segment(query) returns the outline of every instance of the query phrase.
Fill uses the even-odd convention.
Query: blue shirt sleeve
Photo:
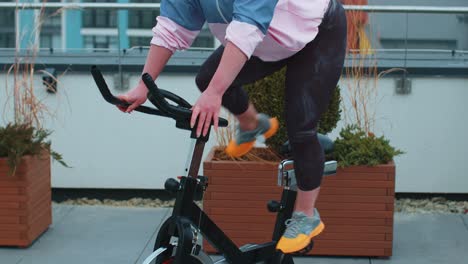
[[[199,0],[162,0],[160,8],[160,15],[168,18],[185,28],[192,31],[200,31],[205,21],[205,17],[199,2]]]
[[[266,34],[271,21],[273,17],[274,11],[278,0],[235,0],[234,3],[233,15],[233,19],[240,22],[244,22],[258,27],[263,34]]]

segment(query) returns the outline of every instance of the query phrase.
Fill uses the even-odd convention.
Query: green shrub
[[[284,144],[288,139],[286,130],[284,112],[284,102],[285,76],[286,68],[283,69],[254,83],[244,87],[247,92],[248,92],[250,99],[258,111],[278,118],[280,125],[280,127],[276,135],[266,141],[267,146],[278,152],[282,144]],[[338,86],[332,97],[327,111],[322,116],[319,122],[318,132],[324,134],[328,133],[334,129],[341,116],[340,102],[341,104],[340,90]]]
[[[390,145],[389,141],[382,136],[378,137],[372,134],[366,135],[366,133],[356,125],[349,125],[341,130],[339,138],[335,140],[334,146],[333,157],[337,160],[340,167],[346,167],[356,165],[361,165],[374,166],[380,164],[385,164],[393,160],[394,157],[404,153],[403,151],[396,149]]]
[[[67,167],[69,166],[63,161],[62,157],[59,153],[52,151],[50,147],[51,143],[45,139],[52,133],[42,129],[37,129],[29,125],[15,124],[9,124],[5,127],[0,127],[0,157],[6,157],[9,168],[9,175],[14,174],[19,164],[22,157],[26,155],[39,155],[45,150],[49,152],[53,159],[57,160],[61,164]]]

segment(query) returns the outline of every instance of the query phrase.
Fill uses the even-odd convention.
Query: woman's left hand
[[[222,94],[217,93],[208,87],[201,95],[195,104],[192,108],[191,127],[193,128],[198,117],[199,118],[196,131],[197,137],[200,137],[201,132],[203,131],[203,137],[207,134],[210,128],[211,122],[213,119],[215,132],[218,128],[218,119],[221,106]]]

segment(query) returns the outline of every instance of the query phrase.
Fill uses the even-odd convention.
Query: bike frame
[[[275,254],[277,242],[283,233],[285,228],[284,222],[291,217],[294,207],[297,192],[288,188],[284,188],[281,199],[282,208],[278,211],[272,241],[257,245],[253,245],[242,251],[209,217],[206,213],[202,211],[194,201],[198,184],[200,184],[198,178],[198,172],[202,159],[205,143],[208,139],[209,135],[203,138],[197,138],[193,152],[188,175],[180,178],[180,187],[177,193],[176,199],[171,218],[172,220],[168,229],[169,235],[174,237],[177,233],[178,238],[184,241],[178,245],[186,245],[190,247],[184,249],[178,248],[175,256],[174,263],[189,263],[190,256],[193,252],[194,245],[191,245],[193,238],[191,227],[186,225],[194,226],[213,247],[217,249],[219,253],[223,254],[226,260],[231,263],[253,263],[264,260],[268,260]]]

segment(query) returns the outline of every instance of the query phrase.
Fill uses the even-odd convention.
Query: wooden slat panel
[[[374,173],[366,172],[352,173],[348,173],[342,170],[338,170],[336,175],[324,177],[323,182],[326,183],[329,181],[343,180],[344,181],[362,181],[360,180],[369,181],[387,181],[389,180],[387,172],[380,172]]]
[[[31,223],[30,228],[28,234],[28,239],[30,244],[32,242],[50,226],[52,222],[52,213],[50,208],[46,210],[41,211],[43,212],[42,213],[38,213]]]
[[[24,231],[28,229],[28,227],[26,225],[22,224],[1,224],[0,227],[0,234],[2,231],[9,230],[15,230]]]
[[[278,198],[271,194],[253,193],[246,193],[242,195],[240,195],[236,193],[215,193],[211,192],[210,195],[211,199],[216,200],[225,200],[252,201],[268,201],[273,199]]]
[[[2,208],[1,205],[1,203],[6,202],[14,202],[18,203],[21,202],[25,202],[27,201],[27,197],[23,195],[19,195],[1,194],[0,192],[0,208]]]
[[[326,231],[315,238],[316,241],[329,240],[336,241],[336,240],[348,242],[365,241],[375,242],[378,241],[385,241],[385,234],[378,234],[356,233],[331,233]],[[270,240],[272,236],[272,232],[262,231],[235,230],[225,229],[227,230],[222,230],[227,234],[229,238],[237,241],[239,239],[258,240],[266,242]]]
[[[326,219],[322,219],[327,227],[339,225],[350,225],[371,226],[388,226],[387,222],[385,221],[388,219],[378,218],[350,218],[353,216],[350,216],[346,218],[339,217],[335,218],[331,217],[327,217]]]
[[[25,187],[29,184],[25,181],[21,180],[18,180],[14,181],[5,181],[1,182],[0,180],[0,188],[12,188]],[[9,177],[1,174],[0,174],[0,178],[5,177]]]
[[[339,248],[333,247],[333,248],[316,245],[307,255],[315,255],[319,256],[323,255],[344,256],[371,256],[375,257],[384,256],[389,256],[388,248],[386,252],[384,248]],[[261,240],[253,241],[247,239],[237,239],[235,243],[239,246],[251,243],[260,243],[265,242]],[[204,245],[204,250],[209,253],[216,254],[217,252],[212,246],[205,242]],[[311,257],[309,262],[313,263],[315,258]]]
[[[0,239],[27,239],[27,237],[24,231],[16,230],[4,230],[0,232]]]
[[[277,186],[245,186],[239,187],[235,185],[220,185],[210,184],[207,189],[207,190],[211,191],[212,190],[216,192],[223,192],[240,193],[238,194],[247,193],[260,193],[277,194],[282,192],[282,188]]]
[[[50,211],[51,209],[51,195],[49,194],[45,194],[44,196],[40,198],[36,204],[29,210],[29,215],[28,213],[27,218],[30,224],[32,224],[34,223],[34,219],[40,214],[45,211]]]
[[[316,205],[316,206],[319,210],[319,214],[321,209],[322,210],[346,210],[367,211],[384,211],[388,210],[386,204],[380,203],[365,203],[367,204],[361,203],[339,203],[321,202],[319,197],[319,200]]]
[[[277,182],[277,167],[273,170],[229,170],[219,169],[221,170],[204,169],[204,176],[206,176],[210,179],[211,178],[240,178],[246,180],[253,178],[259,178],[275,182]]]
[[[203,205],[204,209],[213,208],[222,208],[224,207],[229,208],[267,208],[267,203],[263,201],[249,201],[248,203],[234,200],[216,200],[206,199],[203,201]]]
[[[324,189],[328,187],[336,187],[355,188],[387,188],[392,186],[394,184],[390,181],[386,181],[368,180],[329,180],[325,182],[323,182],[322,187]]]
[[[325,231],[319,235],[316,239],[316,240],[320,239],[321,240],[332,240],[351,241],[382,241],[386,240],[385,237],[388,234],[384,234],[354,233],[336,233],[328,232],[326,228]]]
[[[247,179],[241,178],[219,178],[213,177],[209,180],[211,184],[216,185],[221,185],[234,186],[242,186],[240,187],[249,186],[268,186],[277,187],[277,181],[270,180],[266,180],[261,178],[251,178]]]
[[[28,215],[27,209],[26,211],[25,208],[17,209],[7,209],[3,208],[1,209],[0,210],[0,217],[3,216],[16,216],[21,217],[19,216],[24,216]]]
[[[277,171],[278,165],[278,163],[270,163],[246,161],[212,161],[210,165],[210,169],[213,170],[235,170],[240,172],[243,171],[249,170],[270,171]]]
[[[21,203],[19,202],[0,202],[0,209],[20,209],[21,207]]]
[[[252,216],[256,216],[268,218],[275,218],[276,214],[269,212],[265,206],[263,209],[255,208],[210,208],[210,213],[214,215],[239,216],[237,215]]]
[[[320,195],[319,198],[320,202],[331,202],[336,203],[334,202],[351,203],[393,203],[394,201],[394,197],[388,196],[369,196],[349,195]]]
[[[51,190],[50,181],[45,181],[36,185],[37,187],[33,189],[32,189],[27,193],[28,199],[29,197],[28,206],[35,206],[35,205],[39,200],[45,196],[50,196],[51,194]]]
[[[395,165],[391,163],[387,165],[372,167],[361,166],[342,169],[338,169],[337,175],[324,178],[320,195],[317,205],[326,227],[324,232],[316,238],[317,246],[312,252],[319,255],[354,256],[386,256],[390,255],[393,239],[394,181]],[[256,165],[249,167],[242,167],[239,161],[235,166],[229,165],[223,168],[223,162],[205,162],[205,175],[209,177],[210,183],[204,205],[210,216],[216,224],[226,231],[238,246],[248,243],[263,243],[269,240],[276,220],[276,214],[270,213],[266,210],[266,201],[275,199],[279,201],[281,193],[281,187],[276,186],[276,165],[271,167],[271,173],[263,170],[259,172],[254,171]],[[278,194],[270,191],[275,188],[279,188]],[[233,172],[224,171],[235,167]]]
[[[210,184],[207,189],[207,192],[218,192],[241,193],[266,193],[281,194],[282,188],[275,185],[271,183],[269,186],[252,186],[224,185],[220,185]],[[335,187],[322,187],[320,191],[319,201],[322,195],[348,195],[371,196],[392,196],[387,194],[387,188],[351,188],[343,187],[339,188]]]
[[[272,233],[273,231],[274,225],[274,221],[270,222],[263,223],[261,222],[233,222],[225,221],[225,217],[224,219],[220,219],[215,217],[216,218],[212,218],[216,224],[218,226],[223,230],[241,230],[254,231],[271,230]]]
[[[384,250],[384,256],[388,257],[392,256],[393,249],[392,251],[393,248],[387,248],[385,249]]]
[[[331,187],[327,187],[325,188],[321,188],[320,191],[319,200],[321,195],[356,195],[367,196],[365,195],[372,196],[392,196],[388,194],[388,189],[386,188],[361,188]]]
[[[20,224],[20,217],[12,216],[0,216],[0,224]]]
[[[0,246],[16,246],[25,247],[29,244],[27,240],[28,239],[0,239]]]
[[[338,173],[380,173],[384,172],[389,173],[394,173],[395,171],[395,165],[393,162],[389,162],[391,163],[384,165],[372,166],[353,166],[345,168],[338,168]]]
[[[5,195],[18,195],[22,192],[20,192],[20,188],[10,187],[0,187],[0,196]],[[0,176],[0,177],[4,177],[2,176]]]

